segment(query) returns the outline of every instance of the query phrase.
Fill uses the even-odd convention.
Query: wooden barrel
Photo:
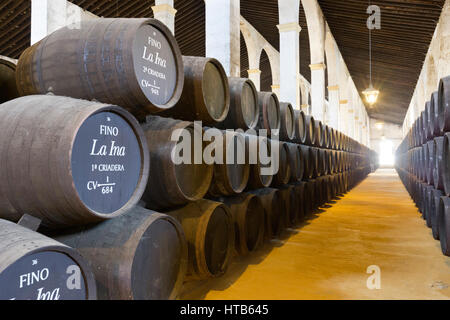
[[[242,134],[236,131],[222,131],[223,139],[223,159],[218,161],[222,163],[214,163],[214,173],[211,185],[209,189],[208,194],[213,197],[226,196],[234,195],[242,192],[246,188],[250,174],[250,166],[246,160],[246,143],[244,134]],[[218,130],[216,129],[209,129],[205,132],[207,134],[209,130]]]
[[[445,256],[450,256],[450,197],[441,197],[440,203],[439,214],[437,220],[439,231],[439,237],[442,251]]]
[[[254,194],[260,198],[265,212],[265,228],[264,237],[265,241],[275,238],[279,238],[283,230],[284,225],[282,220],[286,211],[285,203],[281,194],[280,190],[271,188],[264,188],[248,192]]]
[[[0,288],[0,300],[95,300],[97,295],[95,281],[91,269],[84,258],[75,250],[52,239],[14,223],[0,219]]]
[[[439,121],[440,135],[442,135],[446,132],[450,132],[450,75],[440,79],[439,87],[438,92],[438,99],[437,112]]]
[[[161,209],[170,208],[203,198],[210,186],[213,174],[213,166],[206,164],[203,160],[203,149],[206,145],[205,143],[199,148],[196,144],[196,140],[202,141],[203,128],[190,122],[170,119],[157,116],[149,116],[143,126],[150,153],[150,172],[147,187],[142,198],[148,208],[155,209]]]
[[[213,125],[226,119],[230,106],[230,90],[227,76],[221,63],[217,60],[213,58],[182,56],[184,68],[184,85],[181,97],[178,103],[173,107],[160,113],[159,115],[166,116],[189,121],[202,121],[204,125]]]
[[[304,201],[304,211],[305,217],[306,217],[312,214],[315,209],[315,196],[316,198],[315,191],[315,180],[309,180],[309,181],[305,183],[305,189],[304,193],[307,200]]]
[[[294,110],[290,103],[281,102],[279,103],[280,109],[280,126],[279,139],[282,141],[292,141],[295,137],[295,119],[296,121]]]
[[[421,168],[422,172],[422,180],[428,183],[427,176],[430,158],[429,155],[429,151],[427,143],[425,143],[422,147],[422,164]]]
[[[99,300],[134,300],[175,299],[180,289],[186,274],[188,258],[186,240],[181,225],[172,217],[142,208],[137,206],[119,218],[108,220],[99,224],[68,230],[54,236],[57,240],[74,248],[87,259],[94,273],[97,284],[98,296]]]
[[[298,224],[304,221],[306,216],[305,207],[305,202],[310,200],[305,194],[305,187],[306,183],[304,182],[296,182],[292,184],[294,187],[296,192],[297,198],[298,207],[297,216],[297,224]]]
[[[303,160],[304,167],[303,176],[303,180],[311,179],[313,177],[314,173],[314,160],[312,152],[309,146],[304,145],[300,145],[301,153]]]
[[[434,196],[433,189],[434,191],[434,186],[428,186],[425,188],[424,195],[424,212],[425,210],[424,219],[425,217],[427,227],[431,228],[432,226],[432,210],[434,202]]]
[[[76,26],[62,27],[23,52],[17,66],[17,86],[21,95],[26,95],[51,92],[57,95],[100,101],[124,107],[141,119],[148,114],[171,108],[178,102],[183,89],[184,77],[181,53],[176,41],[170,30],[162,23],[155,19],[101,18],[80,21]]]
[[[294,110],[295,118],[295,138],[294,138],[296,143],[303,144],[305,143],[306,135],[306,130],[307,128],[305,124],[305,115],[303,111],[298,110]]]
[[[253,194],[247,193],[243,193],[233,197],[221,198],[219,200],[227,205],[231,211],[233,219],[235,234],[235,249],[239,255],[245,255],[257,249],[263,242],[265,220],[264,219],[264,208],[260,198]]]
[[[253,135],[247,134],[245,135],[246,143],[246,151],[247,153],[246,158],[250,166],[250,174],[248,184],[248,189],[257,189],[267,187],[269,187],[272,182],[273,178],[273,174],[265,174],[264,171],[269,169],[270,165],[270,159],[267,158],[271,153],[271,142],[266,138]]]
[[[308,115],[305,115],[305,128],[306,136],[305,134],[304,144],[309,145],[315,145],[316,134],[315,131],[316,126],[315,121],[313,117]]]
[[[435,155],[434,157],[435,161],[433,175],[433,180],[435,188],[440,190],[444,190],[443,177],[444,164],[443,160],[444,144],[444,137],[435,137],[434,140],[434,149]]]
[[[298,216],[299,206],[297,192],[293,185],[285,185],[278,187],[284,203],[285,205],[285,212],[283,216],[283,220],[284,226],[288,228],[295,227],[299,222],[299,214]]]
[[[429,118],[430,114],[430,101],[427,101],[423,112],[422,123],[422,129],[423,131],[422,133],[424,137],[423,145],[424,144],[431,138],[430,122]]]
[[[141,128],[133,116],[120,107],[83,100],[47,95],[38,95],[19,98],[0,104],[0,151],[1,157],[0,182],[0,218],[16,221],[26,212],[43,220],[43,226],[52,228],[78,225],[116,217],[124,213],[138,202],[147,183],[149,164],[148,148]]]
[[[219,202],[207,200],[199,200],[174,211],[168,212],[167,214],[177,219],[182,225],[188,246],[188,266],[186,279],[203,279],[220,276],[226,271],[231,260],[231,256],[234,248],[234,226],[230,210],[227,206]]]
[[[267,133],[267,136],[270,136],[276,132],[271,130],[279,130],[281,125],[280,108],[279,101],[275,93],[270,92],[258,92],[259,110],[259,118],[257,128],[258,130],[265,129]]]
[[[450,132],[449,132],[444,135],[443,149],[442,162],[442,172],[444,191],[448,198],[450,195]]]
[[[316,208],[321,207],[324,203],[325,196],[324,191],[324,184],[323,186],[324,180],[322,179],[319,178],[321,177],[316,177],[318,178],[314,179],[314,192],[315,196],[314,201],[314,205]]]
[[[285,143],[288,147],[289,151],[288,156],[289,163],[291,176],[290,179],[291,182],[295,182],[300,181],[303,179],[304,171],[304,166],[305,168],[303,154],[300,145],[293,143]]]
[[[431,198],[432,203],[430,203],[431,222],[432,234],[434,239],[438,240],[439,238],[439,228],[437,220],[439,215],[439,211],[440,199],[444,194],[441,190],[433,189],[432,192],[432,200]]]
[[[290,154],[289,156],[290,151],[288,145],[284,142],[278,141],[274,144],[278,146],[278,155],[274,153],[274,164],[279,168],[273,178],[271,186],[277,186],[287,184],[290,180],[291,176],[290,159]]]
[[[217,124],[217,127],[224,129],[241,129],[246,130],[251,129],[255,129],[258,123],[259,115],[259,110],[258,93],[254,84],[250,79],[239,78],[235,77],[229,77],[228,81],[230,92],[230,106],[228,114],[224,121]]]
[[[428,118],[429,122],[431,137],[430,135],[430,139],[440,135],[439,121],[438,114],[439,96],[437,91],[436,91],[432,93],[430,101],[430,105]]]
[[[426,180],[428,184],[434,184],[433,177],[433,170],[435,166],[435,162],[434,155],[435,157],[434,146],[434,140],[432,139],[433,140],[428,141],[426,145],[428,157],[428,160],[426,164]]]
[[[321,172],[322,163],[320,159],[320,155],[319,148],[314,147],[310,147],[310,151],[312,155],[312,161],[313,173],[313,177],[317,177],[320,176]]]
[[[19,97],[18,89],[17,89],[15,73],[17,62],[17,60],[13,59],[0,55],[0,103],[2,103]]]

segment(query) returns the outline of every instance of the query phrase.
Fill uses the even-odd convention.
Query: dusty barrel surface
[[[273,152],[273,163],[275,166],[274,170],[277,170],[275,175],[273,176],[272,185],[275,186],[287,184],[290,180],[291,176],[291,170],[289,158],[291,156],[289,155],[290,151],[287,143],[279,141],[275,141],[275,142],[272,146],[278,147],[278,152]]]
[[[182,92],[184,80],[181,52],[171,31],[162,23],[154,19],[103,18],[81,21],[76,27],[70,26],[59,29],[24,51],[19,60],[17,68],[17,85],[21,95],[44,94],[50,91],[57,95],[68,96],[114,104],[125,107],[136,116],[141,117],[173,107],[178,101]]]
[[[67,230],[60,234],[55,235],[55,239],[76,249],[88,262],[94,273],[97,284],[98,299],[103,300],[136,300],[175,299],[182,285],[187,269],[187,248],[185,236],[181,226],[178,221],[167,215],[147,210],[138,206],[118,218],[105,221],[96,225]]]
[[[423,112],[422,124],[424,141],[422,142],[425,143],[431,138],[431,137],[430,118],[429,120],[430,114],[430,101],[427,101],[425,105],[425,108]]]
[[[444,184],[443,182],[444,178],[443,174],[444,166],[443,158],[444,146],[444,137],[435,137],[434,140],[434,145],[435,157],[434,155],[435,162],[433,176],[433,180],[435,188],[440,190],[444,190]]]
[[[305,123],[305,115],[303,111],[298,110],[294,110],[295,118],[295,135],[294,139],[296,143],[303,144],[305,143],[306,135],[306,128],[307,130]]]
[[[270,188],[264,188],[248,192],[256,195],[260,197],[263,206],[266,214],[265,217],[265,226],[264,239],[267,241],[273,238],[277,238],[280,236],[283,229],[283,224],[282,220],[286,208],[281,194],[278,189]]]
[[[273,174],[271,168],[271,143],[269,139],[262,137],[253,135],[245,134],[246,144],[246,151],[247,153],[246,158],[250,166],[250,175],[248,183],[248,189],[257,189],[267,187],[269,187],[272,182],[273,178]]]
[[[430,139],[440,135],[439,120],[438,110],[439,100],[439,95],[437,91],[432,93],[430,101],[429,115],[428,117],[430,128],[430,132],[431,134]]]
[[[291,176],[290,181],[294,182],[302,180],[304,175],[304,160],[301,147],[300,145],[293,143],[286,143],[289,151],[288,155],[288,159],[289,163]]]
[[[230,106],[230,91],[227,77],[222,65],[218,60],[211,58],[183,56],[184,74],[184,88],[179,102],[173,107],[159,114],[173,117],[179,119],[190,121],[198,120],[203,122],[204,125],[213,125],[224,120],[228,114]]]
[[[295,187],[292,185],[283,185],[278,188],[282,197],[285,207],[286,213],[285,211],[283,220],[284,224],[284,227],[292,227],[296,226],[299,221],[299,207],[298,196]]]
[[[433,177],[433,170],[435,166],[435,160],[434,155],[435,157],[434,146],[434,140],[432,140],[427,142],[427,146],[428,152],[427,151],[428,157],[428,159],[426,167],[426,179],[428,184],[434,184]]]
[[[96,299],[96,284],[91,269],[84,258],[75,250],[50,238],[9,221],[0,219],[0,288],[0,300],[81,300]]]
[[[437,111],[439,122],[440,135],[442,135],[446,132],[450,132],[450,75],[441,79],[439,85],[438,94],[438,98]]]
[[[262,244],[264,233],[264,208],[260,198],[253,194],[248,193],[244,193],[233,197],[221,198],[219,200],[224,203],[230,208],[233,219],[235,234],[235,247],[238,254],[245,255],[257,249]]]
[[[306,115],[305,116],[305,130],[306,136],[305,134],[304,144],[309,145],[313,145],[315,144],[316,134],[315,129],[316,131],[316,126],[315,122],[316,122],[312,116]]]
[[[444,194],[441,190],[433,189],[432,192],[432,200],[431,198],[432,203],[430,204],[431,220],[431,224],[432,232],[434,239],[439,239],[439,229],[438,222],[440,199]]]
[[[450,256],[450,197],[441,197],[439,210],[439,214],[437,220],[439,231],[439,237],[442,251],[444,255]]]
[[[25,213],[41,218],[45,227],[64,227],[88,223],[119,216],[138,202],[145,188],[148,176],[149,162],[148,148],[141,128],[133,116],[120,107],[83,100],[47,95],[38,95],[18,98],[0,105],[0,155],[1,159],[0,176],[0,217],[16,221]]]
[[[230,210],[227,206],[221,203],[208,200],[200,200],[189,204],[182,208],[166,213],[177,219],[182,225],[188,245],[188,260],[187,279],[202,279],[220,276],[226,271],[231,258],[232,251],[234,247],[234,227]]]
[[[444,135],[443,145],[442,162],[443,167],[442,168],[442,173],[444,190],[446,195],[450,197],[450,132]]]
[[[300,145],[301,151],[302,156],[304,160],[303,161],[304,166],[303,177],[304,180],[313,178],[314,174],[314,168],[316,159],[313,154],[311,147],[304,145]]]
[[[150,153],[150,167],[149,182],[142,198],[148,208],[155,209],[168,208],[183,204],[203,198],[210,186],[213,174],[213,166],[206,164],[203,160],[203,148],[205,144],[196,149],[194,140],[202,141],[203,129],[199,126],[195,125],[191,122],[175,120],[156,116],[149,116],[144,124],[142,124],[147,140]]]
[[[296,182],[292,184],[294,187],[297,196],[296,201],[297,199],[297,223],[298,223],[302,222],[305,218],[306,214],[305,213],[305,201],[310,201],[305,194],[305,187],[306,183],[304,182]]]
[[[0,103],[17,98],[19,95],[16,83],[15,70],[16,70],[17,60],[6,57],[0,55]]]
[[[264,129],[267,131],[267,135],[270,136],[276,132],[280,133],[279,132],[281,122],[279,101],[275,93],[269,92],[258,92],[259,110],[259,118],[257,128],[258,130]]]
[[[259,115],[259,110],[258,93],[254,84],[250,79],[233,77],[229,77],[228,81],[230,92],[230,106],[228,114],[224,121],[216,125],[220,128],[225,129],[241,129],[246,130],[251,129],[255,129],[258,123]]]
[[[208,192],[209,195],[214,197],[223,196],[231,196],[242,192],[246,188],[250,174],[250,166],[246,160],[246,143],[244,134],[238,132],[226,131],[221,132],[223,138],[222,142],[223,148],[223,156],[222,163],[214,163],[214,173],[211,185]],[[207,129],[206,133],[210,130],[218,130],[216,129]]]
[[[280,126],[279,139],[283,141],[290,141],[294,139],[295,135],[295,115],[293,107],[290,103],[280,102]]]

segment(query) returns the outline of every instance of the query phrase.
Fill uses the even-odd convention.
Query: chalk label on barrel
[[[84,277],[78,265],[66,254],[54,251],[48,251],[46,252],[40,252],[23,257],[3,271],[0,275],[0,300],[83,300],[87,299],[87,295]]]
[[[164,34],[154,27],[149,25],[144,25],[139,28],[136,34],[133,45],[133,58],[135,74],[144,94],[153,104],[160,105],[166,104],[172,97],[176,85],[177,77],[176,60],[171,47]]]
[[[76,189],[82,201],[92,210],[105,214],[112,213],[120,209],[130,200],[138,184],[141,170],[141,158],[140,149],[136,135],[130,125],[119,115],[109,112],[101,112],[89,117],[81,126],[76,136],[72,152],[72,174]]]

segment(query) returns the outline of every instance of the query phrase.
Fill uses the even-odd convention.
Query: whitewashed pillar
[[[324,111],[325,105],[324,107],[325,97],[325,73],[326,65],[322,62],[323,63],[312,64],[310,65],[311,73],[311,87],[312,109],[312,114],[314,118],[320,120],[324,120]]]
[[[174,7],[173,0],[156,0],[155,2],[155,6],[151,6],[154,14],[154,18],[157,19],[165,24],[171,31],[175,36],[175,17],[177,10],[174,9]]]
[[[206,28],[206,56],[218,59],[222,64],[228,76],[240,77],[240,0],[205,0]]]

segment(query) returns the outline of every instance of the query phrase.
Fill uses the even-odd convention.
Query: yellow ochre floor
[[[320,213],[315,215],[296,230],[289,230],[283,241],[274,241],[263,249],[245,258],[236,259],[224,276],[213,280],[186,284],[180,299],[450,299],[450,258],[442,255],[438,241],[433,240],[432,235],[394,170],[390,169],[379,169],[348,193]],[[367,267],[377,265],[380,269],[380,289],[367,289],[367,279],[375,274],[367,274]]]

